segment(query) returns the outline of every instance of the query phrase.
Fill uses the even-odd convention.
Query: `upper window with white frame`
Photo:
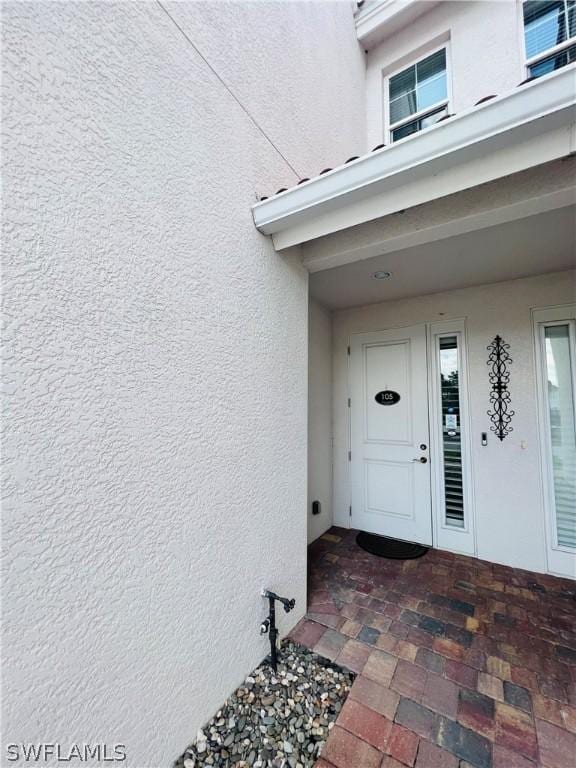
[[[524,33],[528,72],[531,77],[539,77],[576,61],[576,0],[526,0],[523,4]]]
[[[391,141],[397,141],[421,130],[435,123],[448,113],[447,51],[445,46],[424,58],[392,75],[388,79],[388,122]]]

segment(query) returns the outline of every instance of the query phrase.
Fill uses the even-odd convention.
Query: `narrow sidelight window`
[[[574,324],[568,322],[544,326],[544,339],[545,395],[548,424],[551,458],[551,470],[553,485],[553,498],[557,546],[576,549],[576,433],[574,375]]]
[[[464,528],[464,505],[462,459],[462,431],[460,397],[460,367],[457,335],[438,337],[442,428],[442,443],[444,487],[445,525]]]

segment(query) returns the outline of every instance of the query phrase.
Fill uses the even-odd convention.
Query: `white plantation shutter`
[[[461,419],[458,353],[458,338],[455,334],[439,338],[440,390],[441,397],[442,443],[444,482],[445,518],[446,524],[458,527],[464,527],[464,491],[463,487]]]

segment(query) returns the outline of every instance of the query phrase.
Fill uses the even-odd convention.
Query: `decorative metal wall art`
[[[510,408],[511,398],[509,389],[510,373],[507,367],[512,361],[509,352],[510,346],[497,334],[487,349],[490,353],[487,363],[490,367],[489,378],[491,385],[490,400],[492,407],[487,412],[492,422],[491,429],[501,441],[514,429],[510,425],[514,411]]]

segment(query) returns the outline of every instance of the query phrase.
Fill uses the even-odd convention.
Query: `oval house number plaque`
[[[385,390],[377,393],[375,397],[376,402],[382,405],[392,405],[397,404],[400,400],[400,394],[394,391],[389,390]]]

